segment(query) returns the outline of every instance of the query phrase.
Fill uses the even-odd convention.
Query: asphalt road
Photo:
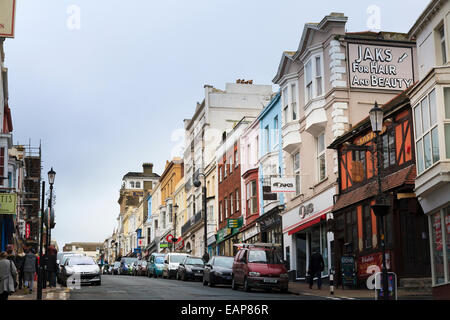
[[[155,278],[112,275],[102,275],[102,284],[99,286],[82,286],[81,289],[72,289],[70,293],[70,300],[328,300],[325,298],[316,296],[296,295],[287,293],[283,294],[274,290],[271,292],[266,292],[262,290],[252,290],[252,292],[245,292],[241,289],[232,291],[231,286],[226,286],[218,285],[212,288],[204,285],[200,282],[163,279],[162,278],[154,279]]]

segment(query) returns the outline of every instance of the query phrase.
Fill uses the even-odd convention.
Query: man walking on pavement
[[[322,256],[319,251],[320,250],[316,250],[311,256],[310,259],[309,268],[309,272],[308,272],[310,277],[309,280],[309,288],[312,289],[314,276],[317,276],[317,284],[319,291],[321,288],[321,273],[324,269],[324,261]]]
[[[52,246],[50,246],[47,258],[47,276],[49,283],[49,288],[56,287],[56,280],[57,262],[56,264],[57,257],[57,253],[56,249]]]
[[[33,289],[34,280],[34,276],[38,268],[37,258],[35,254],[33,249],[28,249],[24,259],[23,266],[24,278],[24,282],[25,290],[29,289],[29,293],[31,294]]]

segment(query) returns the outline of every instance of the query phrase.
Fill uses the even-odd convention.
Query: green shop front
[[[237,252],[237,247],[234,246],[234,244],[242,243],[243,239],[242,238],[242,233],[240,233],[240,228],[241,230],[243,218],[241,217],[237,219],[228,219],[227,226],[223,228],[218,230],[216,237],[216,245],[218,249],[218,254],[226,256],[234,256]]]

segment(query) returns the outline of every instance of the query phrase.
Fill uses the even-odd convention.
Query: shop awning
[[[288,235],[291,235],[296,233],[309,227],[318,223],[322,220],[325,220],[326,218],[326,213],[322,215],[307,222],[293,229],[288,232]]]

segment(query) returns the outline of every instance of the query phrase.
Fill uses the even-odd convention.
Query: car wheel
[[[180,280],[180,277],[178,271],[176,274],[176,280]]]
[[[157,278],[158,277],[156,273],[156,272],[153,274],[154,278]]]
[[[232,282],[231,286],[232,290],[237,290],[238,288],[237,283],[235,281],[234,277],[232,277]]]
[[[246,277],[244,280],[244,291],[246,292],[250,292],[251,290],[251,289],[248,283],[248,279]]]

